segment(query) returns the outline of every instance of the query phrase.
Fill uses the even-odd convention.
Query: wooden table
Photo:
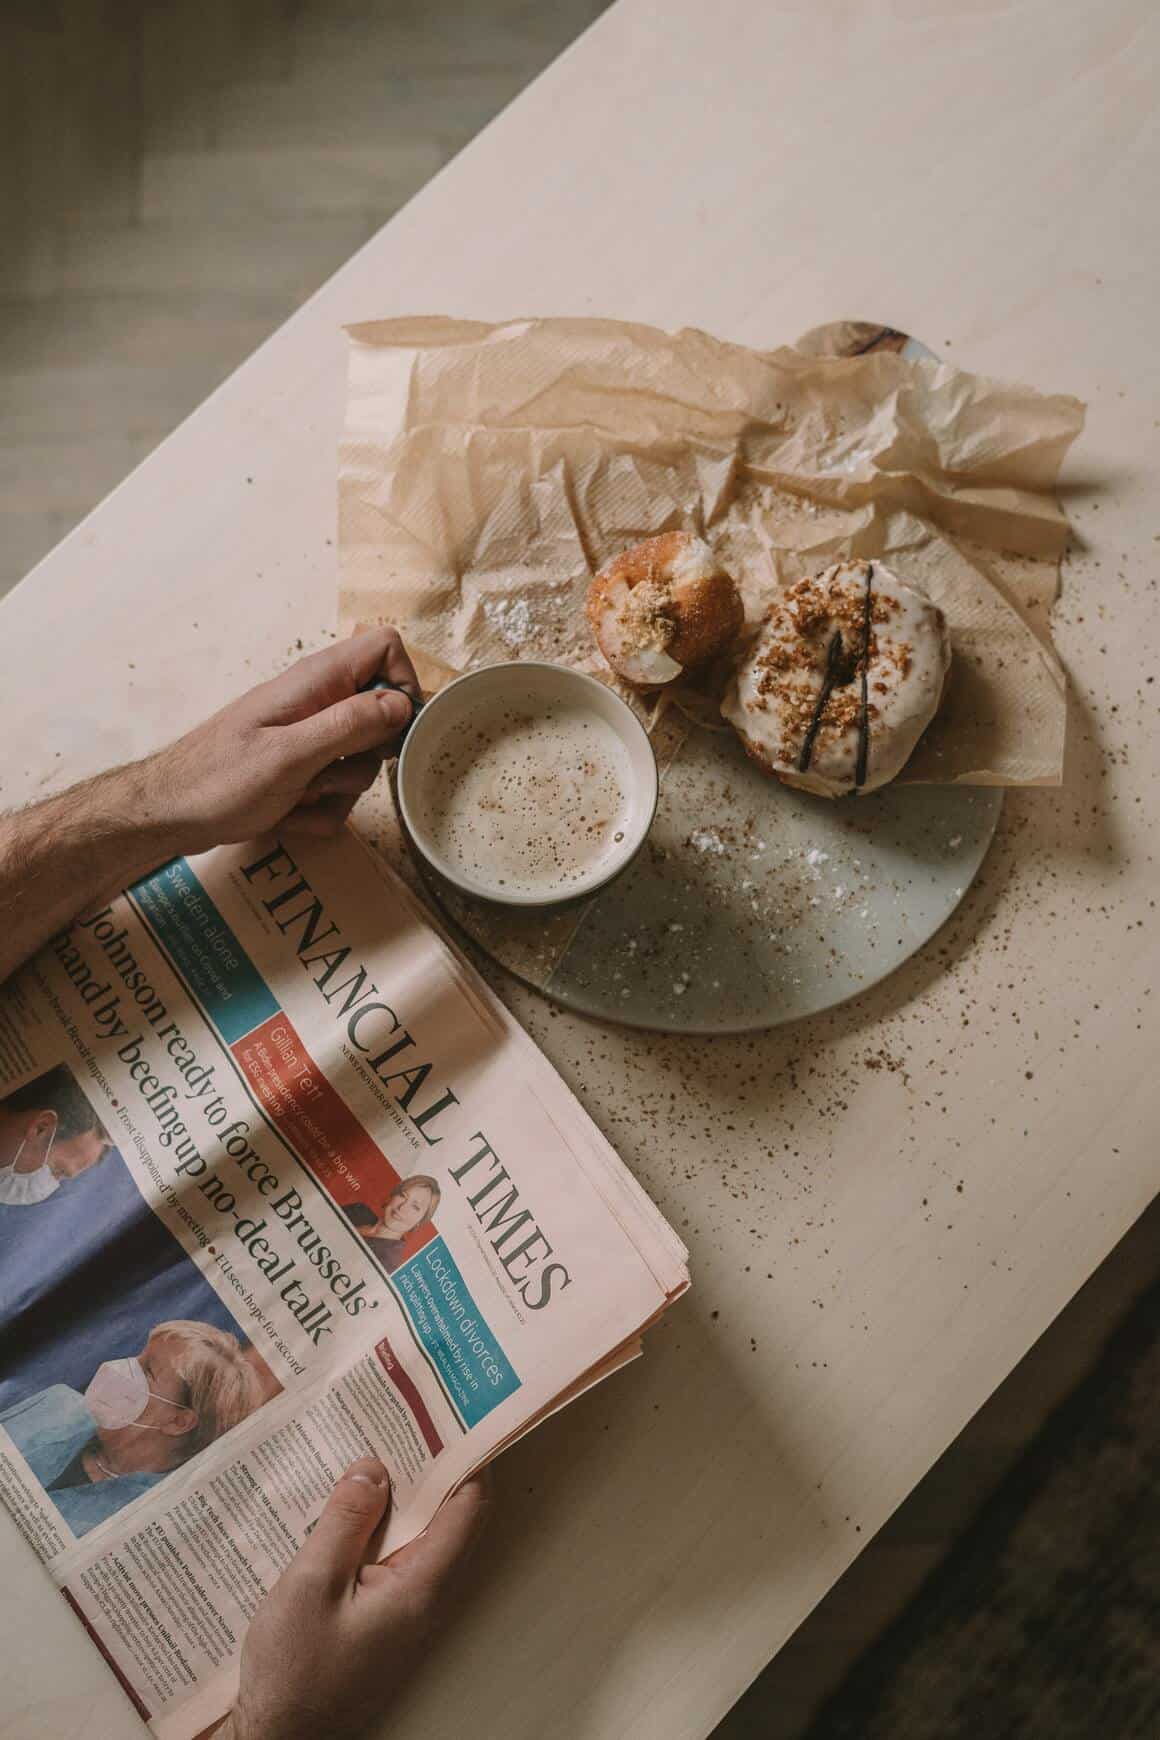
[[[350,263],[37,570],[0,611],[7,796],[31,796],[156,744],[326,632],[335,614],[335,448],[343,401],[343,321],[399,313],[607,313],[772,345],[829,316],[885,318],[965,363],[1089,399],[1089,429],[1067,472],[1078,533],[1056,631],[1075,686],[1067,788],[1008,795],[1000,837],[961,914],[905,971],[849,1008],[790,1031],[719,1043],[662,1041],[573,1020],[505,982],[504,994],[692,1245],[696,1288],[636,1368],[546,1428],[502,1465],[500,1514],[455,1632],[433,1647],[423,1680],[391,1735],[703,1737],[1148,1203],[1157,1172],[1155,839],[1157,472],[1155,13],[1137,0],[870,6],[623,1]],[[0,1736],[131,1736],[137,1722],[7,1522],[2,1527]]]

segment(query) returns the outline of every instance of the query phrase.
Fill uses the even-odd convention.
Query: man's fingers
[[[377,752],[372,751],[330,764],[308,784],[297,806],[285,818],[283,825],[287,830],[330,838],[340,832],[359,797],[373,782],[382,767],[382,758]]]
[[[375,749],[384,750],[412,718],[412,704],[406,696],[392,690],[348,695],[312,716],[284,727],[286,744],[310,779],[315,777],[332,761]]]
[[[374,781],[383,766],[381,755],[372,750],[330,764],[309,783],[300,802],[312,803],[320,798],[339,795],[360,796]]]
[[[334,1487],[312,1532],[300,1550],[296,1563],[300,1569],[324,1580],[337,1592],[354,1584],[362,1567],[371,1538],[382,1522],[390,1501],[390,1481],[385,1467],[375,1459],[368,1458],[351,1463]]]
[[[308,654],[257,691],[263,724],[289,724],[301,721],[355,693],[376,677],[384,675],[419,696],[415,673],[396,629],[387,627],[368,628],[319,652]]]
[[[454,1568],[470,1548],[485,1520],[490,1506],[490,1485],[483,1474],[476,1474],[445,1502],[423,1534],[396,1552],[379,1570],[403,1581],[426,1601],[435,1599]]]
[[[372,625],[357,623],[352,638],[377,633],[385,633],[389,638],[378,668],[373,675],[384,677],[390,682],[398,685],[417,701],[422,699],[421,689],[415,669],[398,632],[394,628],[377,629]]]

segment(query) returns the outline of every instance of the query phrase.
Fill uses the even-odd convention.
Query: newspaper
[[[373,1453],[388,1465],[395,1494],[383,1554],[416,1536],[463,1479],[542,1418],[639,1353],[641,1334],[688,1285],[686,1250],[540,1053],[389,870],[350,833],[331,843],[274,838],[171,863],[63,932],[7,987],[0,1003],[0,1496],[144,1719],[163,1740],[194,1737],[230,1706],[246,1624],[317,1518],[334,1480],[351,1458]]]

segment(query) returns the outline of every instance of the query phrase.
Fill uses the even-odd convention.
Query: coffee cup
[[[458,891],[504,905],[530,907],[553,905],[592,894],[622,872],[638,852],[652,824],[660,785],[650,739],[630,707],[611,689],[587,675],[553,664],[520,661],[485,667],[457,679],[429,700],[412,724],[399,758],[397,784],[400,811],[413,848],[443,879]]]

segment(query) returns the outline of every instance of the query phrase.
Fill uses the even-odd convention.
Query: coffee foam
[[[432,755],[419,802],[423,825],[437,854],[458,874],[499,894],[564,898],[608,863],[610,870],[630,826],[631,764],[626,746],[610,724],[583,707],[535,699],[487,708],[464,725]]]

